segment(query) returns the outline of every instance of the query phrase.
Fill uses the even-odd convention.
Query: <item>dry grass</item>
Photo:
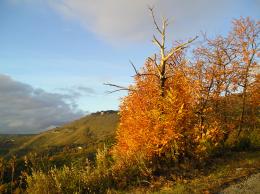
[[[183,194],[199,194],[203,193],[207,194],[212,193],[217,193],[221,191],[225,188],[229,186],[244,180],[249,176],[256,173],[260,172],[260,150],[254,150],[256,151],[244,152],[233,152],[227,153],[223,156],[217,159],[212,160],[202,168],[193,170],[189,176],[178,177],[174,180],[167,180],[163,178],[157,180],[151,183],[151,185],[147,187],[142,187],[134,188],[127,193],[142,193]]]

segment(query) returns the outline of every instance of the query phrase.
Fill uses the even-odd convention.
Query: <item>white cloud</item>
[[[227,27],[229,26],[232,19],[242,16],[254,16],[259,19],[260,0],[252,0],[248,1],[244,0],[8,0],[14,4],[19,4],[24,3],[34,5],[40,5],[47,4],[64,18],[77,21],[88,30],[95,34],[99,37],[111,43],[122,44],[122,41],[128,42],[135,41],[151,40],[151,36],[154,31],[154,28],[150,14],[148,10],[148,6],[154,6],[158,17],[164,16],[168,18],[172,21],[171,26],[171,34],[175,35],[169,39],[185,39],[189,37],[193,37],[202,31],[205,31],[209,33],[218,33],[228,31]]]
[[[69,100],[70,96],[68,95],[63,95],[55,93],[49,93],[44,91],[44,90],[32,88],[31,86],[14,80],[8,76],[0,74],[0,127],[0,133],[36,133],[42,131],[51,126],[55,126],[60,125],[78,118],[82,116],[82,112],[77,110],[74,104],[70,104],[65,102],[64,100]]]
[[[133,41],[134,40],[149,40],[153,28],[151,18],[148,9],[147,10],[148,5],[156,7],[156,13],[158,16],[162,15],[174,20],[172,27],[176,38],[186,38],[189,36],[194,36],[202,30],[217,32],[222,31],[223,26],[231,21],[235,17],[251,12],[250,14],[257,14],[257,9],[250,9],[259,5],[259,1],[255,0],[250,2],[241,0],[186,0],[103,0],[56,0],[54,1],[49,1],[51,6],[63,16],[72,19],[79,21],[83,26],[105,40],[119,43],[123,40]]]

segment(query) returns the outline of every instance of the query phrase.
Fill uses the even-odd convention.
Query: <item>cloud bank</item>
[[[81,23],[86,28],[105,40],[119,43],[123,40],[132,41],[149,40],[153,31],[153,27],[151,17],[148,10],[148,6],[154,6],[157,14],[155,15],[159,16],[163,15],[173,21],[171,25],[176,39],[183,38],[197,35],[200,31],[215,32],[224,31],[225,25],[230,24],[231,20],[245,14],[259,15],[258,11],[260,8],[259,0],[246,1],[242,0],[190,0],[107,0],[53,0],[49,2],[50,6],[67,19],[73,19]]]
[[[70,100],[71,96],[54,93],[48,93],[41,89],[36,89],[28,85],[14,80],[10,77],[5,75],[0,75],[0,133],[6,133],[10,134],[17,133],[37,133],[46,129],[53,126],[57,126],[76,119],[82,116],[83,114],[81,111],[77,110],[75,104],[67,102],[69,101],[73,102],[73,99]]]

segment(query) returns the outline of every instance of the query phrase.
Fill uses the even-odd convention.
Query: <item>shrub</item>
[[[110,166],[111,162],[109,157],[108,159],[108,150],[105,146],[103,150],[99,149],[97,155],[96,161],[97,165],[96,167],[87,160],[85,164],[78,165],[64,166],[60,169],[54,168],[45,173],[41,170],[33,170],[31,175],[27,177],[27,193],[35,193],[39,194],[52,193],[104,193],[112,184],[113,179],[111,170]]]
[[[252,146],[251,139],[248,137],[243,137],[241,138],[240,138],[235,146],[235,149],[241,151],[249,150]]]

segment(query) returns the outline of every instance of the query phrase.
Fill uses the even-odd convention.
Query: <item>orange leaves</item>
[[[183,133],[190,128],[188,120],[192,114],[192,107],[194,104],[194,99],[191,92],[195,86],[191,86],[191,82],[182,74],[180,70],[176,69],[175,71],[167,72],[172,74],[173,76],[167,79],[165,85],[165,96],[161,96],[159,79],[154,76],[135,76],[136,83],[135,84],[137,92],[129,92],[129,95],[124,99],[120,109],[121,120],[119,128],[117,132],[117,144],[114,148],[114,154],[117,157],[123,157],[124,159],[128,159],[139,153],[145,154],[146,157],[151,157],[158,156],[170,148],[172,142],[174,141],[181,145],[183,142]],[[146,64],[143,73],[150,74],[157,72],[150,64]]]
[[[250,103],[256,105],[259,95],[259,79],[255,78],[253,69],[259,65],[256,58],[259,54],[258,41],[260,33],[259,24],[252,21],[248,18],[234,21],[234,28],[227,38],[220,36],[213,40],[206,39],[205,43],[194,51],[196,61],[189,63],[181,49],[175,53],[171,50],[167,52],[164,47],[160,47],[160,51],[165,54],[170,52],[169,58],[164,56],[149,58],[143,68],[139,73],[136,69],[135,83],[130,87],[135,89],[129,91],[128,95],[124,98],[120,107],[120,123],[117,133],[117,142],[112,151],[114,157],[125,162],[133,162],[138,155],[148,159],[165,156],[170,153],[173,159],[178,159],[178,157],[187,155],[200,158],[204,156],[213,149],[228,138],[229,134],[235,130],[238,126],[238,122],[242,123],[243,118],[240,114],[240,108],[243,107],[244,114],[246,113],[245,109],[246,97],[250,97]],[[243,97],[243,101],[237,99]],[[237,95],[242,91],[242,95]],[[249,91],[253,95],[248,95]],[[251,112],[257,111],[252,109]]]
[[[197,155],[197,157],[200,157],[207,156],[207,152],[210,151],[220,143],[223,138],[223,131],[219,122],[215,121],[211,123],[209,123],[207,124],[202,126],[198,125],[195,126],[195,142],[197,145],[195,151],[195,152]]]

